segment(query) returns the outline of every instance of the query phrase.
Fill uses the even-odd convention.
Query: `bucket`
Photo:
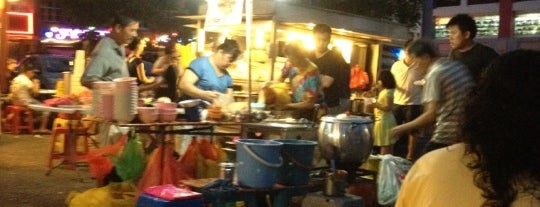
[[[305,140],[287,139],[280,139],[274,141],[280,142],[284,144],[281,152],[284,162],[284,164],[279,168],[276,182],[285,185],[303,185],[308,184],[309,180],[309,174],[312,167],[313,159],[314,149],[318,142]]]
[[[253,188],[271,188],[275,183],[278,169],[283,163],[280,153],[283,144],[279,142],[269,140],[253,139],[239,139],[236,143],[237,176],[238,185]]]

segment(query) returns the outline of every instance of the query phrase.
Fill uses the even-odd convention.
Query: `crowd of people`
[[[376,95],[375,102],[370,106],[374,108],[374,126],[373,131],[374,145],[380,147],[380,154],[391,154],[398,139],[407,145],[407,153],[401,156],[416,162],[406,177],[397,202],[397,206],[458,206],[465,203],[471,206],[540,206],[540,144],[536,136],[537,123],[536,118],[540,118],[537,108],[540,104],[540,52],[529,50],[512,51],[499,56],[495,50],[474,41],[477,31],[474,19],[467,14],[459,14],[450,19],[447,26],[451,51],[448,57],[441,57],[431,41],[423,39],[407,41],[404,46],[405,58],[394,63],[390,70],[381,70],[373,90]],[[242,54],[241,46],[235,40],[229,39],[218,45],[211,55],[197,58],[190,62],[188,68],[181,68],[179,52],[173,39],[165,48],[164,53],[153,65],[151,71],[156,77],[148,77],[141,55],[146,43],[136,36],[140,23],[135,19],[124,16],[115,16],[110,35],[101,39],[89,55],[87,65],[81,80],[82,85],[91,89],[94,81],[111,81],[116,78],[136,76],[140,91],[152,90],[158,96],[168,97],[173,101],[196,98],[214,102],[219,101],[222,96],[232,94],[233,80],[227,70]],[[295,118],[313,119],[318,104],[323,107],[326,114],[339,114],[350,110],[350,67],[339,53],[328,48],[333,30],[327,25],[318,23],[312,31],[316,49],[311,52],[305,50],[302,42],[288,42],[283,51],[287,59],[280,81],[289,80],[292,97],[285,102],[268,102],[268,106],[292,111]],[[31,97],[39,83],[31,81],[35,71],[31,68],[22,68],[19,75],[12,79],[11,96],[14,104],[24,106],[38,101]],[[198,114],[197,107],[185,109],[196,122],[201,118],[189,113]],[[428,139],[426,146],[418,153],[418,139]],[[126,45],[129,51],[126,55]]]

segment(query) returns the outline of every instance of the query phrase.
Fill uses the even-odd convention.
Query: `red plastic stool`
[[[83,127],[79,127],[71,129],[64,127],[55,127],[52,134],[48,164],[49,169],[52,170],[53,168],[53,161],[57,159],[63,159],[70,169],[75,169],[75,164],[78,162],[86,162],[86,156],[89,151],[89,144],[88,139],[90,139],[87,133],[87,128]],[[77,141],[82,138],[83,145],[82,149],[78,149]],[[69,139],[71,132],[72,139]],[[63,143],[63,146],[57,146],[62,143]]]
[[[10,105],[11,106],[7,106],[6,112],[6,116],[9,116],[9,114],[13,114],[13,118],[9,121],[6,121],[4,127],[7,127],[4,129],[6,129],[10,128],[13,134],[18,134],[22,131],[21,130],[25,129],[29,131],[29,133],[33,133],[34,126],[33,119],[33,114],[32,110],[24,106]]]

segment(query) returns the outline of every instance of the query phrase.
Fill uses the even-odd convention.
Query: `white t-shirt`
[[[396,81],[396,89],[394,93],[394,103],[400,105],[422,105],[422,86],[415,84],[413,82],[422,80],[424,76],[422,72],[415,68],[411,68],[405,64],[403,60],[399,60],[392,65],[391,71]]]
[[[482,192],[473,182],[474,172],[465,165],[471,160],[471,156],[464,156],[465,146],[462,142],[451,146],[433,151],[421,157],[413,166],[406,176],[399,193],[395,207],[432,207],[479,207],[486,200],[481,196]],[[540,201],[529,194],[518,193],[517,198],[512,205],[512,207],[527,207],[540,206]]]

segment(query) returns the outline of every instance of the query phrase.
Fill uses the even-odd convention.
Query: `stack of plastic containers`
[[[131,122],[134,118],[137,113],[138,89],[137,85],[136,78],[131,77],[122,78],[114,79],[113,82],[115,83],[114,104],[114,111],[113,116],[115,120],[122,123]]]

